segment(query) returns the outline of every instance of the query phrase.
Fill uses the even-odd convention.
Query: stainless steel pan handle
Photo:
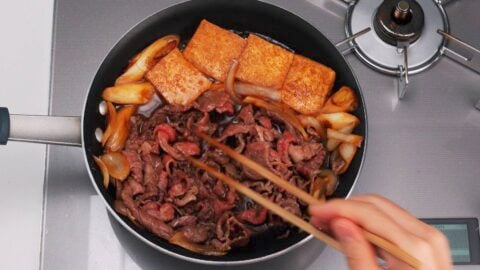
[[[0,144],[4,145],[9,141],[18,141],[36,143],[75,146],[81,146],[81,121],[80,117],[39,116],[37,115],[23,115],[9,114],[8,108],[0,108]]]

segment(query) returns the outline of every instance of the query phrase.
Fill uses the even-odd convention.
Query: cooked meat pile
[[[287,235],[291,228],[284,221],[248,199],[242,197],[219,180],[198,169],[185,160],[184,155],[195,156],[202,161],[248,186],[298,216],[302,215],[302,203],[293,196],[262,178],[253,171],[243,167],[218,150],[207,145],[193,134],[194,129],[205,132],[271,170],[279,176],[301,188],[307,190],[311,180],[321,168],[326,156],[326,152],[318,136],[313,131],[306,142],[292,126],[277,115],[249,105],[241,107],[233,105],[225,91],[206,91],[190,106],[166,105],[159,108],[148,118],[138,114],[132,118],[133,124],[123,153],[127,158],[131,167],[131,174],[124,182],[117,182],[117,200],[115,204],[116,210],[161,238],[169,239],[176,231],[182,231],[189,241],[211,246],[220,251],[226,251],[233,247],[247,244],[251,235],[272,228],[281,233],[279,237]]]

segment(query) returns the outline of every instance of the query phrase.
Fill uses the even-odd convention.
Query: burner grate
[[[345,28],[347,39],[339,43],[341,45],[348,44],[348,48],[343,50],[344,54],[354,52],[361,61],[371,68],[382,73],[397,76],[398,80],[397,98],[402,99],[406,92],[409,82],[409,76],[422,72],[431,66],[444,55],[475,71],[480,73],[480,51],[467,43],[462,41],[450,34],[448,18],[444,6],[454,0],[426,0],[422,1],[406,0],[340,0],[348,4],[345,22]]]

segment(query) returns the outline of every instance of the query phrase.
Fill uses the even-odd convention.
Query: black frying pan
[[[87,167],[93,184],[99,195],[103,198],[110,213],[130,232],[147,244],[158,250],[179,258],[195,262],[210,264],[240,264],[258,261],[280,255],[306,242],[311,237],[304,233],[293,233],[287,238],[279,240],[267,234],[257,238],[253,238],[248,246],[236,249],[221,257],[212,257],[196,254],[170,244],[148,232],[137,228],[126,218],[117,214],[112,208],[115,195],[113,189],[105,190],[102,184],[102,176],[91,156],[102,154],[102,148],[95,135],[97,128],[105,129],[106,119],[100,112],[101,94],[105,87],[111,86],[133,56],[156,39],[169,34],[179,34],[184,42],[192,36],[200,21],[204,18],[227,29],[260,33],[281,42],[291,48],[297,53],[315,60],[333,68],[338,73],[334,89],[344,85],[352,87],[359,98],[359,107],[354,113],[362,122],[354,132],[366,137],[367,133],[366,113],[362,93],[353,72],[342,55],[330,41],[318,30],[294,14],[272,5],[253,0],[195,0],[176,5],[161,11],[143,21],[128,32],[114,47],[106,57],[95,76],[86,100],[81,123],[74,121],[79,118],[41,117],[33,121],[37,123],[44,121],[44,128],[31,133],[25,121],[32,121],[30,117],[11,115],[9,120],[8,112],[4,107],[0,112],[0,143],[6,143],[7,139],[75,145],[82,146]],[[349,169],[342,177],[334,196],[344,198],[350,193],[358,177],[364,158],[366,143],[357,153]],[[10,120],[13,127],[10,131]]]

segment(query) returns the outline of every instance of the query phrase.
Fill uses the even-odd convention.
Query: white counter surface
[[[33,1],[29,0],[17,0],[15,1],[3,1],[0,19],[2,42],[0,42],[0,106],[9,108],[10,113],[17,114],[48,114],[50,66],[53,12],[54,0]],[[0,146],[0,171],[2,187],[0,189],[0,211],[1,215],[0,236],[0,269],[39,269],[40,261],[44,176],[45,168],[46,146],[21,143],[9,142],[7,146]]]

